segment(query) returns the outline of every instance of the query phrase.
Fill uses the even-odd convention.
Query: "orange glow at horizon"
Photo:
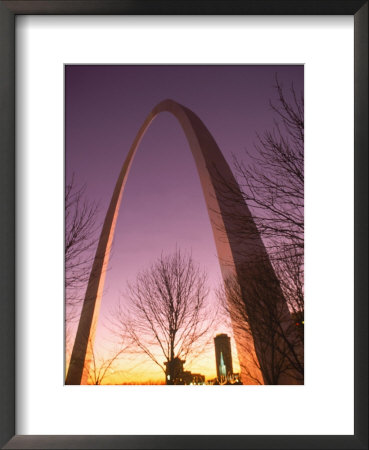
[[[145,354],[123,354],[121,358],[107,370],[106,374],[102,380],[100,385],[122,385],[129,384],[133,385],[160,384],[165,384],[165,376],[164,371]],[[216,368],[215,351],[213,339],[212,338],[205,351],[196,358],[191,361],[191,359],[184,365],[184,369],[193,373],[199,373],[205,376],[206,381],[216,378]],[[236,348],[232,332],[229,328],[224,327],[215,333],[213,337],[219,333],[227,333],[231,338],[233,369],[233,373],[240,373],[240,367]],[[99,368],[99,363],[112,357],[109,350],[100,348],[96,353],[96,367]],[[159,360],[164,363],[165,359],[163,355]],[[88,384],[94,384],[91,376]],[[94,370],[91,365],[90,374]]]

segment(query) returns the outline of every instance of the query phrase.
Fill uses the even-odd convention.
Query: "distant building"
[[[165,362],[166,370],[166,376],[167,384],[182,385],[191,385],[204,384],[205,382],[205,376],[200,374],[192,373],[189,371],[184,371],[183,367],[185,362],[179,358],[175,358],[171,361]]]
[[[172,361],[168,361],[164,363],[166,367],[166,380],[167,384],[176,384],[175,381],[179,379],[183,373],[183,366],[185,361],[183,361],[179,358],[174,358]]]
[[[218,378],[207,380],[206,384],[211,385],[242,385],[243,383],[241,382],[240,375],[239,373],[233,373],[235,374],[229,376],[225,378],[218,379]]]
[[[215,348],[216,366],[218,380],[222,380],[231,377],[233,374],[233,369],[231,348],[230,337],[226,334],[218,334],[214,339]]]
[[[194,385],[201,385],[205,384],[205,376],[200,374],[194,373],[189,372],[191,371],[185,371],[177,381],[175,384]]]

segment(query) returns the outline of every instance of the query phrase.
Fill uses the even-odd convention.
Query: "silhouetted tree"
[[[89,202],[85,197],[85,186],[78,188],[75,183],[73,176],[65,189],[65,308],[66,346],[67,354],[70,350],[71,342],[72,338],[70,329],[73,323],[78,319],[82,302],[83,301],[84,289],[91,271],[92,259],[92,250],[97,241],[95,233],[96,227],[97,205],[93,202]]]
[[[120,357],[125,351],[126,347],[121,347],[117,350],[110,352],[109,356],[105,357],[98,355],[95,349],[95,345],[91,345],[91,360],[89,365],[88,372],[89,384],[97,385],[101,385],[103,382],[105,380],[114,373],[114,368]]]
[[[219,295],[223,311],[230,317],[233,328],[233,332],[237,340],[238,351],[242,356],[242,378],[245,384],[302,384],[304,376],[303,351],[301,329],[297,329],[295,321],[286,307],[284,302],[278,300],[278,292],[281,292],[277,280],[268,276],[269,272],[260,270],[260,261],[257,272],[250,266],[245,277],[229,277],[219,291]],[[245,295],[249,299],[245,305]],[[243,288],[247,285],[247,290]]]
[[[246,162],[235,159],[235,167],[245,201],[252,211],[254,219],[282,282],[292,278],[282,287],[286,287],[286,295],[289,300],[292,308],[303,309],[304,208],[304,104],[303,93],[299,97],[292,86],[289,100],[276,77],[276,88],[278,99],[276,103],[271,103],[271,107],[276,116],[274,129],[259,136],[255,147],[256,153],[248,152]],[[296,294],[291,297],[292,289]]]
[[[97,204],[85,200],[85,187],[76,188],[73,177],[70,183],[66,185],[65,196],[65,285],[67,289],[78,289],[84,286],[87,281],[90,274],[92,257],[89,253],[92,248],[96,243],[96,224]],[[67,303],[74,303],[75,299],[72,297],[67,299]]]
[[[123,306],[122,302],[114,313],[112,321],[115,332],[121,335],[125,342],[128,336],[134,346],[144,353],[162,369],[167,374],[166,383],[173,384],[175,361],[182,360],[199,355],[209,339],[208,333],[212,325],[215,315],[210,309],[207,301],[208,291],[206,284],[206,276],[194,263],[191,256],[185,256],[178,249],[174,254],[167,256],[162,256],[147,270],[140,273],[134,283],[128,285],[127,303]]]
[[[270,104],[275,114],[274,128],[258,136],[253,151],[247,151],[245,161],[234,158],[235,170],[239,185],[229,185],[223,178],[223,201],[227,203],[234,225],[233,233],[237,234],[238,239],[246,238],[250,240],[250,233],[259,232],[262,238],[279,285],[274,286],[275,282],[274,277],[267,277],[269,270],[262,271],[263,263],[267,266],[269,262],[257,260],[258,272],[254,270],[252,258],[248,257],[248,266],[243,269],[243,275],[238,274],[237,279],[227,280],[221,294],[223,307],[231,317],[235,333],[244,336],[239,342],[244,342],[250,357],[249,377],[254,378],[252,365],[263,371],[264,381],[257,377],[254,381],[277,385],[284,374],[294,372],[299,383],[303,377],[303,327],[296,333],[296,316],[303,322],[304,310],[304,102],[303,95],[298,96],[292,86],[288,96],[276,77],[277,102]],[[250,218],[241,215],[237,204],[239,197],[235,191],[242,193],[242,199],[250,209],[257,229],[248,225]],[[278,306],[279,302],[272,298],[271,292],[281,292],[288,305],[290,317]],[[252,336],[258,340],[257,356],[252,353],[253,341]],[[250,318],[255,325],[250,329]],[[262,342],[269,343],[264,349]],[[248,302],[244,297],[247,290]],[[252,295],[255,301],[249,300]]]

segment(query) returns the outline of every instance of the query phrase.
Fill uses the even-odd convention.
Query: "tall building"
[[[229,376],[233,375],[233,371],[232,358],[230,338],[227,334],[219,334],[214,338],[215,350],[217,376],[219,380]]]

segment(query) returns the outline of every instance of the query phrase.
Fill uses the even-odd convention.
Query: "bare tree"
[[[291,101],[288,100],[276,77],[276,89],[278,96],[277,104],[271,103],[271,107],[276,115],[275,126],[273,130],[257,136],[255,147],[256,152],[247,152],[246,163],[234,158],[236,171],[244,197],[248,205],[252,210],[256,224],[263,237],[268,239],[268,248],[278,254],[282,251],[292,248],[303,253],[304,245],[304,102],[302,94],[298,97],[292,85],[291,91]]]
[[[215,315],[210,309],[208,303],[208,290],[206,286],[206,276],[194,263],[191,256],[185,256],[178,249],[174,254],[167,256],[162,256],[147,270],[140,273],[134,283],[128,285],[128,297],[126,305],[120,304],[114,314],[113,325],[115,329],[126,341],[127,334],[134,345],[160,367],[166,375],[166,384],[172,384],[175,377],[175,362],[199,355],[210,338],[209,334]]]
[[[265,131],[264,135],[258,136],[258,140],[255,146],[256,154],[248,151],[248,164],[235,159],[235,165],[238,178],[241,182],[242,193],[246,202],[252,211],[258,229],[262,236],[281,284],[282,289],[292,311],[303,311],[304,307],[304,101],[303,94],[297,95],[293,85],[290,90],[289,100],[276,76],[277,103],[271,103],[271,107],[276,116],[275,125],[273,131]]]
[[[276,118],[274,128],[257,137],[257,141],[252,151],[247,151],[245,161],[234,158],[235,170],[239,185],[229,185],[222,178],[223,192],[223,201],[227,203],[238,239],[251,238],[250,233],[260,233],[278,281],[278,286],[274,286],[275,280],[265,278],[269,270],[262,271],[263,263],[267,266],[268,262],[254,261],[259,268],[256,274],[253,265],[252,257],[248,257],[248,266],[243,269],[244,275],[238,274],[238,279],[227,280],[220,295],[224,309],[231,316],[233,327],[244,337],[238,342],[244,342],[250,358],[249,371],[248,377],[254,378],[252,366],[262,370],[264,381],[257,377],[254,381],[277,385],[286,373],[295,373],[295,377],[303,380],[304,366],[303,362],[304,284],[304,102],[303,95],[297,96],[293,84],[288,95],[276,78],[277,101],[270,104]],[[288,306],[290,318],[279,308],[277,299],[271,298],[271,292],[281,292]],[[253,218],[241,216],[237,203],[240,191],[244,202],[249,206]],[[260,342],[256,350],[257,356],[251,352],[254,340]],[[248,298],[253,297],[255,301],[246,303],[244,298],[246,290]],[[248,225],[251,220],[255,222],[256,228]],[[258,325],[250,329],[250,321]],[[261,342],[269,343],[264,349]],[[296,333],[296,321],[300,327]]]
[[[231,319],[234,335],[237,336],[238,352],[242,354],[242,378],[244,383],[259,384],[302,384],[304,374],[302,337],[296,328],[295,322],[282,302],[277,300],[275,293],[281,290],[271,284],[277,284],[278,280],[268,278],[268,271],[260,270],[260,261],[257,272],[250,266],[245,277],[231,277],[227,279],[218,293],[223,310]],[[247,284],[247,307],[244,300],[245,296],[244,288]]]
[[[70,350],[72,340],[71,331],[72,324],[78,319],[80,313],[80,309],[83,299],[84,289],[89,277],[92,263],[92,251],[97,241],[96,234],[96,219],[98,207],[96,203],[88,201],[85,196],[85,186],[80,188],[76,186],[73,176],[68,184],[66,184],[65,195],[65,328],[66,344],[67,354]]]
[[[90,202],[85,199],[85,185],[81,188],[76,188],[73,176],[71,182],[66,185],[65,198],[65,284],[67,289],[78,289],[84,286],[88,279],[90,273],[92,257],[89,253],[96,243],[96,239],[95,235],[96,229],[96,222],[97,206],[94,202]],[[67,298],[67,303],[74,303],[74,297]]]
[[[117,350],[110,352],[109,356],[105,357],[98,355],[95,349],[95,345],[91,345],[91,361],[88,372],[89,383],[95,385],[100,385],[112,375],[113,375],[116,364],[121,356],[125,351],[127,347],[121,347]]]

